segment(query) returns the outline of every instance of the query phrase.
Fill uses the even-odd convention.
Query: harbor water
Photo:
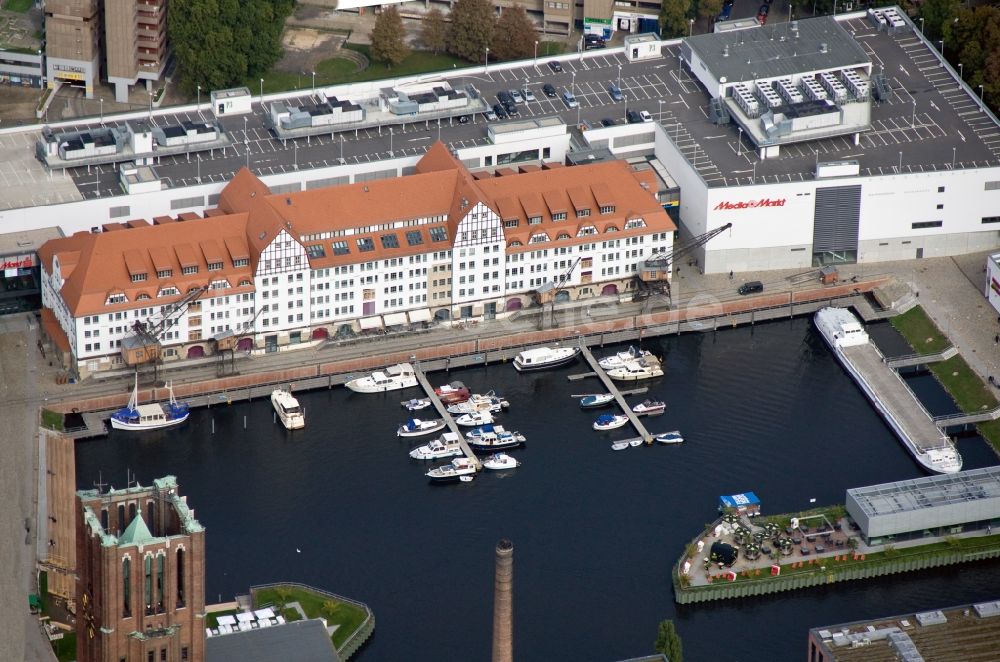
[[[511,402],[498,422],[527,436],[526,448],[513,451],[523,465],[508,474],[482,473],[471,483],[432,486],[422,474],[434,464],[410,460],[407,451],[430,438],[398,440],[394,430],[407,416],[399,401],[423,395],[417,388],[380,395],[356,395],[342,388],[297,394],[305,409],[306,429],[288,432],[275,421],[267,399],[197,411],[177,430],[143,434],[119,433],[77,445],[78,485],[90,489],[97,480],[123,487],[129,470],[145,485],[158,476],[173,473],[207,532],[207,603],[231,599],[250,585],[285,580],[303,582],[367,602],[376,614],[377,629],[357,660],[488,660],[491,647],[494,545],[503,536],[514,541],[514,653],[519,660],[614,660],[650,653],[660,619],[674,618],[689,660],[803,660],[808,627],[996,598],[1000,564],[989,563],[923,572],[754,599],[677,607],[673,602],[670,569],[690,539],[715,517],[718,496],[754,489],[768,514],[843,502],[846,488],[925,476],[830,353],[808,318],[648,340],[642,347],[664,357],[666,376],[648,383],[649,395],[627,397],[632,404],[650,396],[666,401],[666,414],[645,420],[651,433],[680,429],[685,444],[611,450],[611,440],[635,436],[630,427],[599,434],[590,428],[599,411],[582,411],[570,395],[602,391],[596,378],[569,382],[566,375],[588,371],[584,361],[550,372],[519,374],[507,363],[429,375],[434,385],[460,379],[477,392],[495,389]],[[959,441],[966,469],[995,464],[997,458],[978,436]],[[921,397],[941,398],[935,381],[918,375],[913,383]],[[874,331],[879,342],[899,342],[887,326]],[[624,348],[594,348],[597,357]]]

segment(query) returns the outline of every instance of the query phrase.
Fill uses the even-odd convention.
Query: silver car
[[[528,88],[524,88],[520,91],[525,101],[528,102],[535,102],[536,98],[532,91]]]
[[[514,89],[509,91],[509,93],[515,103],[524,103],[524,99],[521,94],[518,90]]]

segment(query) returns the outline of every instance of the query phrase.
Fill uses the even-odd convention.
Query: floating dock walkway
[[[951,445],[949,438],[940,430],[922,404],[895,370],[889,366],[887,361],[875,346],[870,342],[863,345],[851,346],[841,348],[844,357],[854,368],[871,390],[888,417],[894,421],[902,433],[923,453],[929,450]]]
[[[615,384],[601,367],[587,346],[581,344],[582,355],[586,360],[593,370],[593,374],[601,380],[608,392],[614,396],[616,401],[630,421],[642,440],[647,444],[652,442],[653,438],[625,400],[622,394],[618,389]]]
[[[453,417],[447,410],[426,377],[423,371],[418,367],[414,365],[414,371],[419,383],[436,409],[438,413],[445,421],[449,430],[458,436],[460,446],[465,456],[475,465],[477,472],[482,469],[482,464],[467,442],[465,436],[455,422]]]

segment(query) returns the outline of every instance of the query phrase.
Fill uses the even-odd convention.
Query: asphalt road
[[[478,113],[468,125],[444,119],[441,123],[419,121],[390,131],[385,128],[345,132],[332,139],[331,135],[283,141],[275,138],[264,126],[261,106],[255,103],[252,114],[222,119],[223,126],[236,144],[229,149],[162,158],[155,169],[173,187],[191,186],[199,182],[226,182],[241,167],[249,166],[256,174],[267,175],[335,165],[341,157],[349,163],[361,163],[402,156],[420,155],[438,138],[455,148],[486,144],[486,118]],[[677,80],[677,47],[669,47],[661,59],[630,63],[619,53],[607,53],[595,57],[563,59],[563,72],[557,73],[544,64],[505,69],[490,68],[488,72],[472,76],[453,75],[448,78],[456,86],[473,84],[490,104],[495,104],[497,91],[527,87],[535,93],[536,101],[519,104],[519,115],[499,123],[538,117],[558,116],[570,125],[586,120],[596,124],[606,117],[624,124],[626,110],[647,110],[656,118],[667,118],[671,103],[684,103]],[[85,197],[122,195],[115,166],[77,167],[67,170]],[[547,98],[541,88],[548,82],[559,91],[572,90],[580,106],[569,110],[560,98]],[[191,112],[153,118],[160,125],[199,119],[199,114]],[[619,82],[626,101],[614,102],[607,92],[608,85]],[[211,114],[202,110],[204,119],[212,119]]]

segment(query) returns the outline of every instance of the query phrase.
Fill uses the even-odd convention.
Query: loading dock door
[[[813,245],[813,266],[823,266],[829,264],[855,263],[857,259],[858,233],[859,226],[861,185],[819,188],[816,190]]]

